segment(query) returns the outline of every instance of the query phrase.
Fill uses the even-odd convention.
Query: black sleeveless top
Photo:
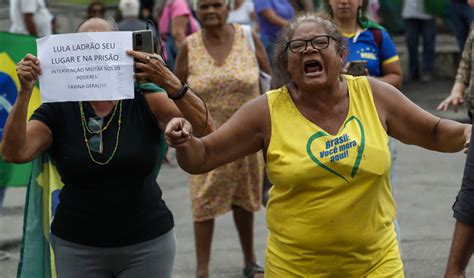
[[[80,244],[101,247],[116,247],[134,244],[153,239],[169,231],[174,225],[172,215],[162,198],[162,193],[156,181],[156,167],[159,160],[162,133],[149,110],[144,96],[138,91],[133,99],[123,100],[120,131],[117,150],[109,164],[102,166],[93,162],[89,156],[84,137],[84,133],[81,123],[81,114],[78,102],[44,103],[34,113],[30,120],[38,120],[46,124],[52,131],[53,142],[48,152],[55,162],[64,186],[59,196],[60,201],[55,214],[51,228],[53,234],[63,239]],[[106,161],[115,148],[120,107],[118,107],[107,129],[102,133],[103,141],[103,154],[91,152],[97,161]],[[83,102],[86,124],[90,117],[97,117],[88,102]],[[112,111],[104,120],[104,127],[112,115]],[[87,138],[92,135],[86,132]]]

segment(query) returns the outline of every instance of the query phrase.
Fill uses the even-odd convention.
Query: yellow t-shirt
[[[296,107],[286,87],[281,88],[267,93],[272,126],[271,137],[267,153],[267,175],[273,185],[267,207],[267,220],[269,231],[265,277],[403,277],[403,268],[399,253],[393,221],[395,216],[395,204],[392,196],[389,175],[391,159],[388,144],[388,136],[381,123],[374,104],[371,88],[366,77],[343,76],[348,81],[349,99],[349,109],[347,117],[336,135],[331,135],[303,116]]]

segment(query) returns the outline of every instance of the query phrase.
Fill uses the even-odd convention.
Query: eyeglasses
[[[300,53],[304,52],[307,48],[309,42],[314,49],[323,50],[321,49],[326,49],[329,45],[330,39],[336,39],[332,36],[326,35],[320,35],[312,38],[308,40],[300,39],[296,39],[288,42],[287,45],[287,49],[294,53]]]
[[[103,145],[102,134],[101,130],[103,126],[104,121],[102,117],[90,117],[88,121],[88,128],[93,134],[88,140],[89,148],[93,151],[98,153],[102,153],[103,151]]]

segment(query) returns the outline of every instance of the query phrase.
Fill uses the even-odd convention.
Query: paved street
[[[451,207],[460,185],[465,157],[463,153],[451,154],[436,153],[405,145],[398,144],[397,178],[394,190],[398,206],[398,218],[401,225],[403,258],[407,277],[441,277],[446,263],[453,229],[453,223]],[[175,216],[178,245],[175,272],[175,277],[193,277],[195,263],[194,256],[193,233],[186,174],[174,164],[163,167],[159,180],[164,192],[164,198]],[[230,213],[217,219],[213,243],[211,269],[212,277],[217,278],[241,277],[242,258],[237,236]],[[6,206],[0,217],[0,242],[6,234],[20,236],[22,220],[21,208],[24,197],[24,189],[12,189],[7,193]],[[451,81],[436,81],[424,87],[419,84],[404,86],[404,92],[415,102],[432,112],[435,106],[449,90],[451,85]],[[266,234],[264,209],[256,215],[255,234],[258,259],[263,262]],[[0,262],[0,278],[15,277],[19,253],[17,244],[11,249],[12,259]],[[458,114],[448,113],[442,115],[462,121],[468,120],[464,110]],[[474,274],[474,268],[470,267],[470,273]]]

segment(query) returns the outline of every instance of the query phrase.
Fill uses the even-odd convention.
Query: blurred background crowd
[[[102,17],[116,21],[120,30],[134,30],[146,28],[147,22],[153,22],[159,32],[159,37],[163,49],[177,51],[186,37],[200,28],[195,12],[195,6],[192,0],[33,0],[0,0],[0,30],[42,36],[51,33],[73,33],[80,22],[89,17]],[[430,81],[434,74],[438,77],[453,78],[459,57],[468,33],[470,23],[474,17],[473,9],[467,4],[467,0],[441,0],[419,1],[387,0],[369,0],[367,14],[370,19],[384,27],[394,39],[395,43],[404,44],[406,39],[407,52],[417,50],[418,41],[413,39],[419,36],[423,38],[423,53],[425,60],[421,66],[427,72],[421,72],[413,62],[403,64],[404,49],[398,49],[404,71],[405,81],[416,80]],[[300,11],[317,11],[323,8],[323,0],[236,0],[232,11],[228,18],[229,22],[250,25],[260,38],[266,48],[269,57],[271,57],[271,45],[275,41],[278,30]],[[436,46],[443,52],[447,52],[449,61],[436,62],[434,54]],[[268,12],[265,2],[271,2],[275,10]],[[445,69],[435,69],[438,63],[446,66],[452,64]],[[168,57],[170,66],[174,65],[173,57]],[[20,8],[27,1],[27,9]],[[36,25],[32,23],[34,15]],[[451,44],[457,44],[457,48]]]

